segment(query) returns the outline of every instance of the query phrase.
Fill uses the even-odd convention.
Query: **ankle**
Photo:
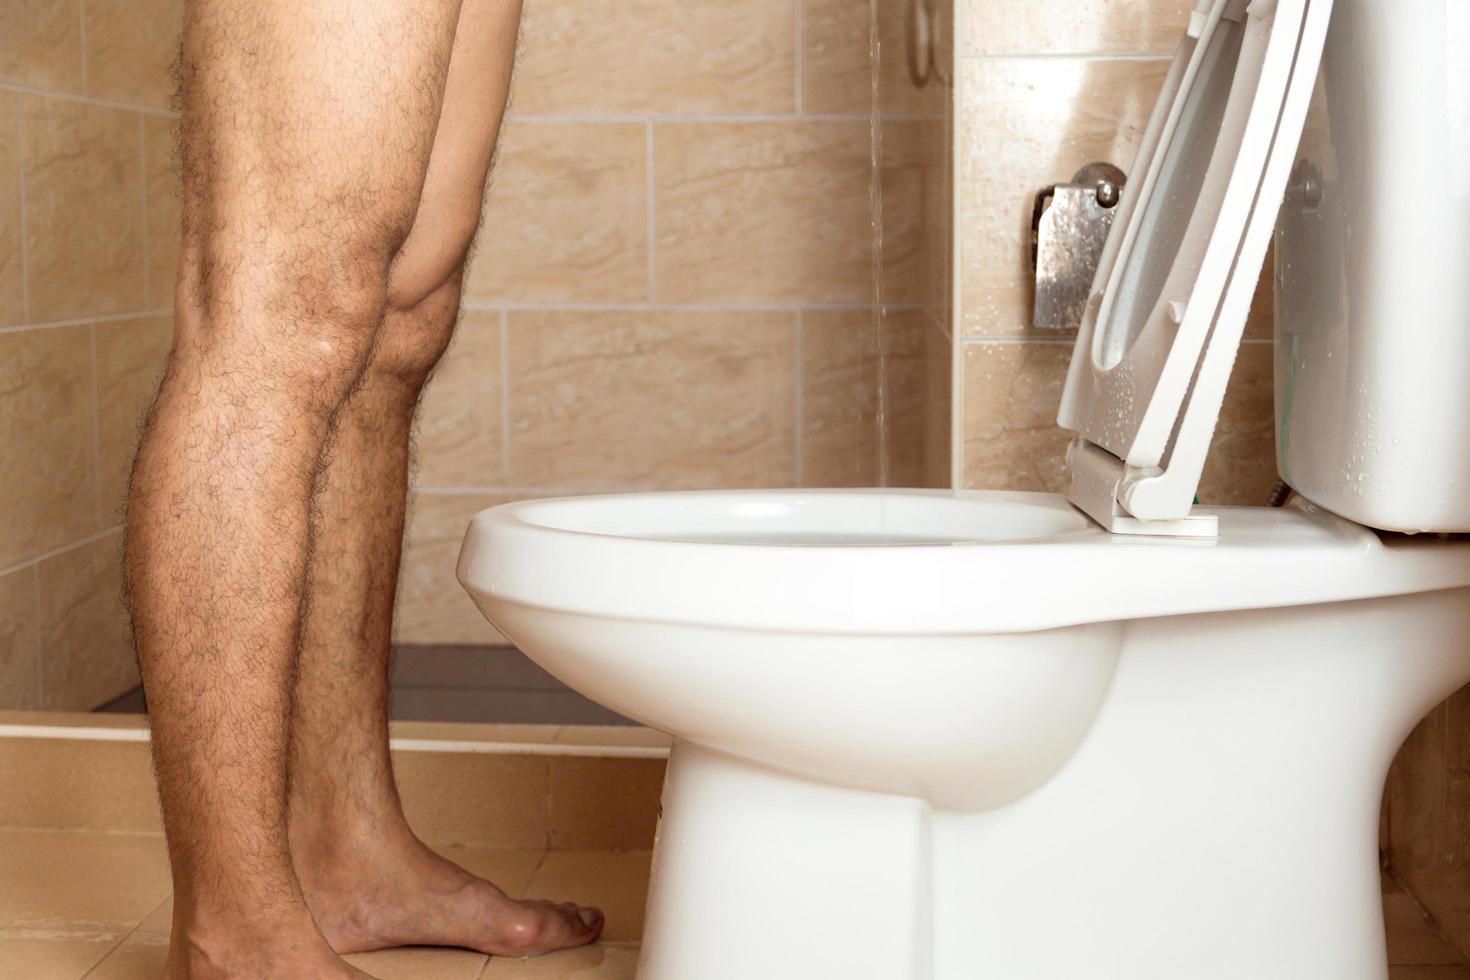
[[[277,965],[336,958],[304,903],[291,902],[291,906],[269,910],[241,908],[235,905],[175,902],[168,975],[200,980],[275,975]]]
[[[383,878],[424,871],[424,862],[434,857],[401,818],[394,820],[349,819],[303,827],[292,838],[292,857],[297,877],[309,901],[313,902],[325,896],[351,896]]]

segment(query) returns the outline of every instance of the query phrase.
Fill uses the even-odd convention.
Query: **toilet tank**
[[[1470,531],[1470,0],[1337,0],[1310,116],[1275,233],[1277,461],[1280,474],[1296,491],[1330,511],[1370,527],[1398,531]]]

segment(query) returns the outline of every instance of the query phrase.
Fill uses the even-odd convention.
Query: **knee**
[[[188,353],[212,365],[216,373],[245,377],[256,372],[270,379],[272,392],[332,411],[359,380],[371,354],[385,312],[391,235],[348,231],[334,237],[313,232],[284,233],[275,230],[243,248],[221,235],[184,245],[184,261],[177,293],[181,341]]]
[[[364,384],[389,389],[409,401],[414,401],[449,346],[458,319],[461,283],[461,271],[455,270],[448,278],[410,308],[402,309],[390,304],[366,369]]]

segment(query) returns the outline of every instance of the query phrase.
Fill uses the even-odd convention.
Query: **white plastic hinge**
[[[1069,446],[1067,457],[1071,472],[1071,480],[1067,494],[1068,500],[1110,533],[1121,535],[1193,538],[1216,538],[1219,532],[1218,515],[1195,506],[1183,517],[1172,519],[1142,520],[1129,513],[1119,499],[1119,492],[1130,479],[1146,479],[1161,473],[1156,469],[1145,470],[1134,468],[1132,474],[1121,459],[1080,437],[1076,437]]]

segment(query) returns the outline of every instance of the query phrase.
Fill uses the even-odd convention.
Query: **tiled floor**
[[[160,976],[168,940],[170,895],[163,841],[155,836],[62,831],[0,830],[0,980],[155,980]],[[385,980],[633,980],[648,876],[648,852],[522,851],[450,846],[442,852],[515,894],[575,901],[602,906],[609,920],[604,940],[597,946],[529,961],[486,957],[463,950],[407,949],[352,956],[355,965]],[[1411,898],[1388,882],[1384,896],[1392,980],[1470,980],[1470,972],[1425,919]]]
[[[169,935],[170,887],[163,841],[155,836],[36,830],[0,830],[0,980],[156,980],[161,974]],[[601,906],[609,923],[598,946],[529,961],[485,957],[465,950],[407,949],[351,956],[352,963],[382,980],[535,980],[542,978],[578,978],[582,980],[633,980],[649,867],[648,852],[538,852],[450,846],[439,850],[518,896],[551,898]]]
[[[1384,902],[1390,965],[1390,980],[1470,980],[1470,970],[1425,916],[1413,898],[1402,890],[1391,880],[1385,879]]]
[[[391,715],[394,720],[508,724],[627,725],[632,723],[568,688],[513,647],[406,646],[395,648],[392,675]],[[143,713],[146,707],[139,687],[100,709],[108,712]]]

